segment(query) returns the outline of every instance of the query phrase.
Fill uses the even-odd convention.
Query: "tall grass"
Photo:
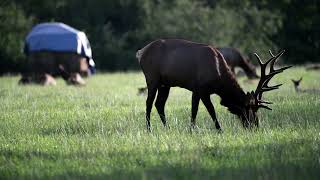
[[[215,178],[258,179],[317,179],[320,175],[320,94],[296,94],[290,79],[305,76],[301,86],[305,88],[320,88],[319,80],[320,76],[319,72],[307,72],[300,68],[294,68],[280,75],[273,81],[286,83],[277,91],[266,93],[265,98],[275,103],[272,105],[273,111],[261,110],[259,114],[261,126],[257,131],[247,131],[242,128],[239,120],[220,105],[218,96],[212,96],[219,122],[224,130],[224,134],[218,134],[208,113],[201,102],[197,119],[198,128],[190,133],[191,93],[186,90],[176,88],[172,88],[166,107],[166,112],[170,128],[163,128],[159,117],[154,107],[151,116],[152,133],[147,133],[145,125],[145,96],[137,96],[137,88],[145,85],[143,73],[126,73],[100,74],[88,79],[86,87],[77,87],[67,86],[62,80],[58,80],[58,86],[43,87],[35,85],[27,86],[17,86],[18,77],[0,77],[0,178],[21,178],[40,179],[55,178],[76,179],[80,178],[141,179],[211,179]],[[246,90],[253,90],[257,82],[249,83],[244,78],[240,78],[241,86]]]

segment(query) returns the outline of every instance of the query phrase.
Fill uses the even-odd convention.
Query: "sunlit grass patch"
[[[88,79],[85,87],[77,87],[67,86],[62,80],[58,80],[58,85],[54,87],[43,87],[35,85],[27,86],[17,86],[18,77],[0,77],[0,178],[67,178],[152,179],[210,179],[214,178],[261,179],[315,179],[319,177],[320,161],[320,101],[319,94],[297,94],[294,90],[290,79],[304,76],[303,88],[320,88],[318,80],[320,76],[318,72],[307,72],[300,68],[293,68],[280,75],[271,83],[285,83],[278,91],[266,93],[265,99],[274,102],[272,111],[263,110],[259,111],[260,129],[249,131],[243,129],[238,118],[228,112],[226,108],[220,105],[220,98],[216,96],[210,96],[214,103],[218,119],[224,131],[223,135],[217,132],[209,115],[201,102],[197,119],[197,128],[191,132],[190,127],[191,101],[191,93],[186,90],[176,88],[172,88],[166,107],[169,128],[164,128],[154,107],[151,116],[152,133],[147,133],[145,125],[145,96],[137,96],[137,88],[145,86],[144,78],[142,73],[123,73],[99,74]],[[240,78],[241,86],[246,90],[251,90],[255,88],[255,84],[247,84],[244,78]]]

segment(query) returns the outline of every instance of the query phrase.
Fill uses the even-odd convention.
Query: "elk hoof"
[[[163,125],[165,127],[163,128],[170,129],[170,127],[167,123]]]
[[[149,126],[147,126],[147,132],[150,133],[151,133],[151,127]]]

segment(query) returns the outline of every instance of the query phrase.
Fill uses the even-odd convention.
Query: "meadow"
[[[320,94],[314,93],[305,93],[297,94],[290,79],[304,77],[300,88],[320,88],[320,73],[316,71],[306,71],[301,67],[296,67],[284,72],[274,79],[272,83],[285,83],[279,90],[264,94],[264,98],[275,103],[271,107],[273,111],[259,110],[260,128],[256,130],[247,130],[243,129],[238,118],[228,112],[226,108],[220,105],[220,100],[218,96],[212,94],[211,98],[214,103],[218,119],[224,131],[221,135],[217,132],[209,115],[201,102],[197,118],[197,128],[190,132],[191,98],[191,92],[178,88],[172,88],[166,107],[166,112],[170,128],[163,127],[155,108],[153,108],[151,118],[152,133],[147,133],[145,125],[145,96],[137,96],[137,88],[145,86],[144,75],[140,72],[118,73],[109,73],[99,74],[87,79],[87,85],[83,87],[68,86],[59,78],[57,86],[42,87],[37,85],[21,86],[17,84],[19,76],[6,76],[0,77],[0,179],[89,179],[243,179],[319,179],[320,175]],[[244,90],[253,90],[257,82],[249,82],[242,76],[239,81]]]

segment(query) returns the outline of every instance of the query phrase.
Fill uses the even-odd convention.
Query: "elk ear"
[[[246,95],[246,105],[252,105],[256,104],[256,100],[254,94],[254,93],[252,90],[251,92],[247,92]]]

